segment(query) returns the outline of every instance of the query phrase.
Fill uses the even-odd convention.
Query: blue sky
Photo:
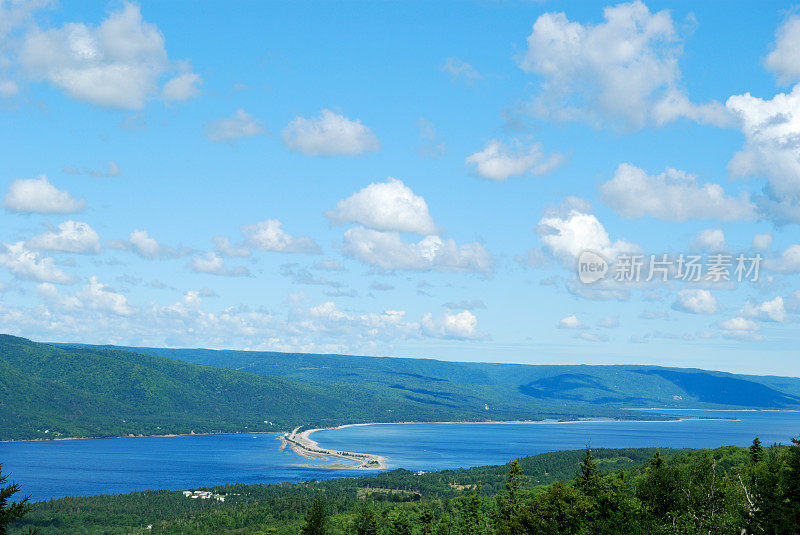
[[[800,240],[800,19],[789,2],[690,5],[686,3],[510,2],[59,3],[0,1],[0,199],[0,330],[38,340],[348,353],[527,363],[641,363],[799,376]],[[681,281],[622,282],[614,280],[617,255],[683,255],[762,256],[758,281]],[[577,257],[583,249],[598,252],[611,264],[606,279],[586,285],[576,277]]]

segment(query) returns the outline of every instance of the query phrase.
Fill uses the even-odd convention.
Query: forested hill
[[[636,417],[642,414],[622,409],[633,407],[740,407],[777,408],[800,407],[800,379],[749,377],[706,371],[624,366],[527,366],[446,362],[431,360],[224,351],[129,348],[45,344],[0,334],[0,440],[149,434],[281,431],[300,425],[317,427],[359,422],[524,420],[550,418],[572,419],[585,416]]]
[[[277,376],[319,386],[342,384],[361,385],[370,390],[395,391],[405,399],[442,406],[450,404],[487,405],[489,415],[503,408],[522,409],[533,406],[549,411],[573,407],[584,408],[601,405],[615,407],[728,408],[800,408],[800,378],[768,376],[747,376],[706,370],[623,365],[527,365],[453,362],[423,359],[195,349],[125,348],[136,352],[173,358],[192,363],[229,368],[269,376]]]

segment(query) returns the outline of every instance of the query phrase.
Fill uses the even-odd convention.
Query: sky
[[[800,377],[800,12],[786,2],[631,3],[495,1],[421,2],[72,2],[0,0],[0,331],[43,341],[425,357],[449,360],[551,364],[645,364]]]

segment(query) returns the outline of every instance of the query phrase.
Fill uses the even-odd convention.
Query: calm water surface
[[[269,483],[359,475],[365,472],[298,467],[293,465],[308,462],[289,450],[279,450],[280,442],[273,434],[158,437],[0,443],[0,463],[34,500],[73,495],[120,493],[149,489],[185,489],[229,483]],[[800,436],[800,412],[711,411],[669,412],[677,416],[734,418],[738,420],[691,420],[676,422],[600,422],[525,424],[431,424],[362,426],[315,432],[312,437],[325,448],[381,454],[386,457],[390,467],[425,471],[503,463],[520,456],[552,451],[581,448],[591,441],[592,447],[715,447],[723,445],[749,445],[757,434],[766,445],[775,442],[788,443],[790,438]]]

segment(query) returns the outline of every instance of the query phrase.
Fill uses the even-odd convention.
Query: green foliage
[[[16,502],[12,501],[14,495],[18,493],[21,489],[20,485],[16,483],[7,483],[9,478],[9,474],[2,474],[2,465],[0,462],[0,535],[7,535],[9,524],[25,516],[30,511],[29,497],[25,496],[20,500]]]
[[[320,496],[316,496],[306,514],[304,524],[300,530],[301,535],[327,535],[327,524],[325,500]]]

